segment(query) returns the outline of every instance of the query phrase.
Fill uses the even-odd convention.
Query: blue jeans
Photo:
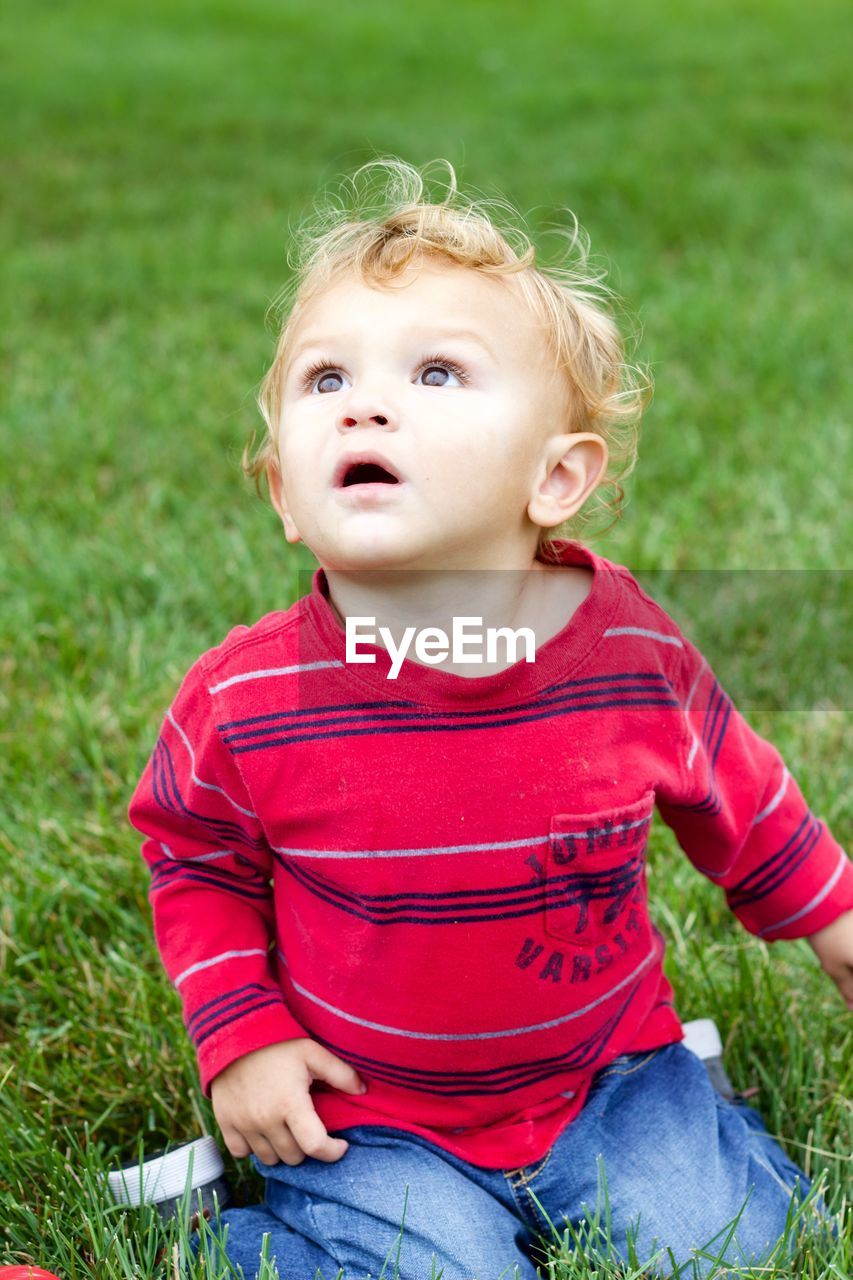
[[[256,1274],[263,1235],[269,1233],[269,1258],[275,1256],[281,1280],[334,1280],[342,1269],[346,1280],[400,1276],[405,1280],[534,1280],[543,1258],[539,1236],[554,1240],[548,1218],[562,1237],[567,1221],[580,1229],[598,1214],[599,1228],[585,1228],[583,1252],[628,1261],[631,1255],[665,1275],[714,1240],[710,1253],[729,1262],[760,1261],[785,1233],[791,1207],[809,1189],[809,1181],[765,1130],[759,1115],[741,1102],[729,1103],[715,1092],[700,1060],[679,1044],[617,1059],[597,1075],[583,1110],[540,1161],[518,1170],[492,1170],[476,1167],[417,1136],[387,1127],[361,1125],[340,1132],[351,1143],[343,1159],[331,1165],[308,1158],[300,1166],[254,1164],[267,1181],[264,1206],[224,1210],[221,1224],[229,1224],[224,1250],[249,1280]],[[729,1243],[725,1229],[737,1218]],[[704,1273],[701,1258],[694,1274]]]

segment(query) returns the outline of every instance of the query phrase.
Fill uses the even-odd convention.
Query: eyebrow
[[[405,330],[400,334],[404,338],[410,334],[425,346],[440,343],[447,340],[461,340],[478,345],[498,364],[497,356],[485,338],[472,329],[460,328],[448,329],[443,327],[429,332]],[[344,335],[332,335],[310,336],[299,343],[288,356],[286,364],[289,369],[304,352],[312,347],[335,346],[344,345],[347,339]]]

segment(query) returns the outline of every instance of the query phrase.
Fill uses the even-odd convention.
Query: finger
[[[272,1147],[280,1161],[291,1166],[295,1166],[303,1162],[305,1155],[287,1125],[282,1124],[266,1135],[269,1143]]]
[[[241,1133],[233,1129],[223,1129],[222,1132],[223,1139],[230,1154],[236,1158],[246,1158],[251,1152],[252,1148]]]
[[[312,1043],[306,1051],[305,1061],[313,1076],[345,1092],[356,1094],[365,1092],[367,1087],[355,1069],[317,1043]]]
[[[268,1140],[265,1134],[259,1133],[253,1133],[248,1135],[251,1142],[251,1146],[254,1153],[260,1162],[265,1165],[270,1166],[279,1163],[279,1158],[273,1147]]]
[[[304,1154],[312,1158],[331,1163],[340,1159],[348,1149],[348,1144],[345,1140],[331,1137],[311,1104],[310,1100],[306,1097],[304,1106],[298,1113],[288,1116],[288,1123],[291,1134]]]

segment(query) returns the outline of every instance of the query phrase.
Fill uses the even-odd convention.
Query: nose
[[[367,387],[353,389],[345,404],[341,406],[341,415],[339,419],[339,428],[346,431],[357,427],[372,426],[383,428],[393,428],[396,424],[395,412],[384,396],[375,389],[369,391]]]
[[[383,427],[388,425],[388,417],[380,413],[369,415],[362,415],[357,417],[349,416],[344,416],[341,421],[342,426],[350,428],[363,424],[372,423]]]

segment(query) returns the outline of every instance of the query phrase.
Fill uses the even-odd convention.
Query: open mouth
[[[398,484],[400,480],[379,464],[370,462],[359,462],[351,465],[345,472],[340,487],[347,487],[364,484]]]

